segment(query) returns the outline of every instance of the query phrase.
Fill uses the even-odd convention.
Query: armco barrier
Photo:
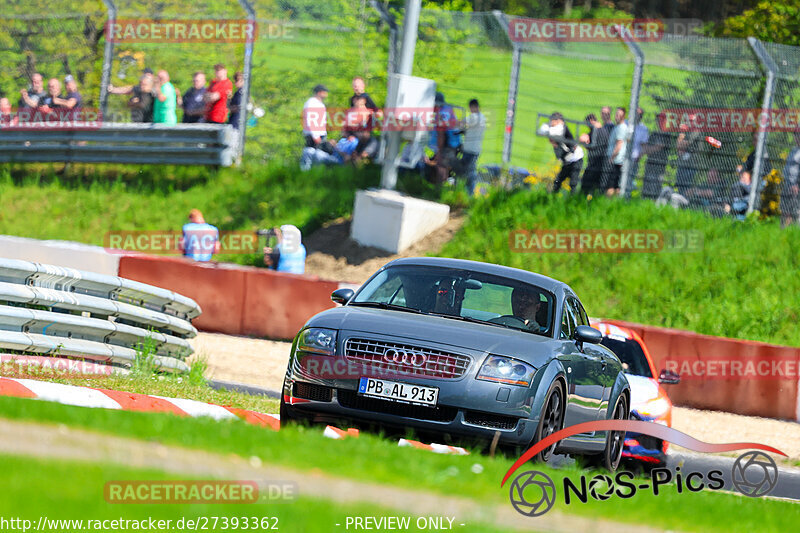
[[[117,277],[119,266],[119,254],[110,254],[104,248],[70,241],[43,240],[5,235],[0,235],[0,253],[3,258],[21,260],[45,264],[58,265]]]
[[[723,379],[719,376],[683,379],[680,384],[667,386],[667,392],[675,405],[774,418],[800,420],[800,383],[795,376],[746,379]],[[637,332],[646,344],[653,358],[657,371],[667,367],[668,361],[727,361],[734,359],[745,361],[778,358],[800,362],[800,349],[758,342],[710,336],[680,330],[656,327],[613,320],[606,321],[627,327]]]
[[[65,162],[194,165],[231,166],[237,151],[237,136],[232,126],[215,124],[178,124],[102,123],[93,128],[75,129],[59,129],[48,123],[39,125],[32,123],[21,129],[5,129],[0,140],[0,162]]]
[[[200,314],[200,309],[194,301],[171,291],[118,277],[32,262],[0,258],[0,349],[20,352],[67,356],[129,366],[136,360],[138,345],[150,343],[154,350],[154,363],[165,370],[182,371],[189,370],[184,360],[193,350],[186,339],[196,336],[196,328],[188,321]]]
[[[194,323],[198,329],[236,335],[248,335],[291,340],[307,319],[317,313],[334,306],[330,299],[330,293],[341,285],[337,282],[320,280],[316,277],[281,273],[260,268],[214,263],[199,263],[183,258],[169,258],[139,255],[120,257],[119,276],[153,285],[172,288],[198,302],[203,307],[203,314]]]

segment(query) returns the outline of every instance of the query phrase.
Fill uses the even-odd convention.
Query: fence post
[[[634,56],[634,66],[628,115],[631,126],[631,137],[627,144],[627,148],[620,179],[620,190],[619,195],[624,198],[626,195],[629,183],[635,176],[631,177],[630,174],[632,167],[632,149],[633,137],[637,123],[637,110],[639,103],[642,82],[644,63],[644,55],[638,44],[629,38],[625,38],[624,41],[630,51]]]
[[[504,140],[502,158],[503,164],[506,165],[510,163],[513,143],[513,132],[515,121],[515,114],[521,64],[522,50],[520,45],[512,40],[509,34],[509,22],[505,14],[498,10],[494,10],[493,14],[505,31],[513,50],[512,55],[512,61],[508,91],[507,107],[505,121]]]
[[[371,5],[378,13],[380,17],[389,27],[389,42],[388,51],[387,74],[392,74],[397,72],[396,57],[397,42],[398,28],[395,17],[385,9],[385,7],[377,0],[371,0]]]
[[[99,105],[102,119],[104,122],[107,109],[108,85],[110,81],[111,71],[113,59],[114,42],[109,39],[109,33],[115,22],[117,13],[116,7],[113,0],[103,0],[108,13],[106,24],[104,31],[104,50],[99,99]]]
[[[238,158],[240,162],[243,157],[246,137],[247,111],[249,99],[252,65],[252,59],[254,43],[252,38],[245,41],[245,50],[243,74],[243,84],[240,102],[238,132]],[[249,0],[239,0],[240,4],[247,13],[248,22],[253,30],[253,35],[256,35],[255,29],[257,24],[255,11]]]
[[[775,82],[775,74],[777,71],[777,66],[760,41],[753,37],[748,37],[748,42],[763,67],[767,72],[765,89],[762,104],[761,113],[761,117],[770,112],[774,90]],[[747,212],[748,216],[756,208],[756,204],[761,176],[763,157],[766,149],[767,131],[763,120],[759,120],[759,126],[755,151],[755,158],[753,172],[751,178],[751,187]]]

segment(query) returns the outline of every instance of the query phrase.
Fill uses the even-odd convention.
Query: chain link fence
[[[624,170],[627,195],[657,199],[667,186],[689,205],[717,214],[742,213],[741,200],[745,198],[749,210],[759,209],[771,215],[794,208],[785,200],[794,182],[784,176],[785,164],[797,143],[791,129],[747,128],[707,131],[664,127],[664,110],[683,117],[711,110],[797,110],[800,97],[800,49],[752,40],[665,35],[653,42],[518,42],[509,33],[510,18],[499,12],[449,12],[424,9],[421,15],[413,75],[433,79],[450,104],[463,114],[470,99],[477,98],[488,121],[480,163],[523,167],[546,175],[558,167],[548,138],[535,134],[542,117],[558,111],[577,125],[575,136],[590,129],[583,119],[592,112],[602,121],[601,108],[636,105],[644,110],[641,117],[628,108],[628,124],[648,133],[648,143],[633,142]],[[81,0],[77,2],[32,0],[7,7],[0,29],[0,91],[15,106],[33,71],[62,80],[68,73],[76,78],[86,106],[103,107],[105,81],[118,88],[137,84],[144,68],[168,70],[173,83],[184,95],[192,85],[192,74],[202,70],[210,80],[214,63],[225,63],[230,76],[252,64],[246,129],[248,158],[261,162],[297,160],[301,146],[301,109],[313,86],[320,83],[329,87],[328,109],[348,108],[353,76],[363,77],[367,91],[380,107],[385,103],[387,76],[397,51],[403,12],[383,3],[361,0],[200,0],[188,4],[174,0],[145,5],[135,0]],[[247,20],[249,4],[257,16],[257,37],[250,50],[245,42],[106,42],[108,20]],[[107,98],[107,114],[115,120],[130,120],[129,96],[112,93]],[[754,182],[748,188],[742,177],[741,167],[749,168]]]

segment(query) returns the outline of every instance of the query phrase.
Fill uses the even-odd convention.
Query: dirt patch
[[[795,422],[748,416],[716,411],[707,411],[676,406],[673,410],[673,428],[688,434],[702,441],[713,443],[753,442],[770,445],[788,454],[788,459],[772,456],[779,460],[793,464],[800,461],[800,423]],[[728,455],[736,456],[742,452],[734,452]]]
[[[401,253],[393,254],[377,248],[361,246],[350,238],[351,219],[340,218],[329,222],[303,240],[307,250],[306,273],[319,276],[324,279],[340,280],[355,283],[362,283],[372,274],[386,263],[396,258],[422,256],[439,252],[461,227],[466,217],[463,212],[451,213],[449,221],[445,226],[433,232]]]
[[[189,341],[195,351],[194,357],[204,358],[209,366],[205,378],[254,385],[276,391],[280,390],[286,370],[292,343],[202,332]]]

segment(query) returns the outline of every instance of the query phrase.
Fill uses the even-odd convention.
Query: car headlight
[[[672,405],[670,401],[665,397],[661,396],[634,407],[633,410],[644,416],[654,418],[660,418],[666,415]]]
[[[491,381],[527,387],[531,382],[536,369],[532,366],[521,361],[507,357],[499,356],[490,356],[484,363],[479,372],[476,379]]]
[[[336,330],[321,328],[309,328],[301,332],[298,342],[297,349],[301,351],[330,355],[334,355],[336,344]]]

